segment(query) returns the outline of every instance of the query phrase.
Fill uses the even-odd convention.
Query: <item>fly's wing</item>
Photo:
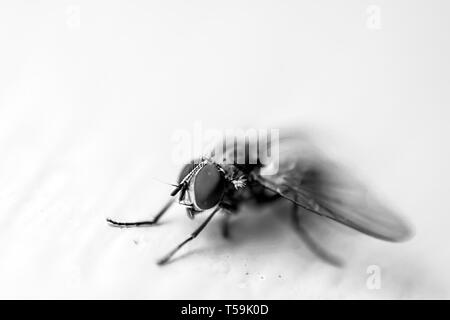
[[[273,170],[273,163],[261,168],[253,173],[253,178],[269,189],[279,194],[283,197],[295,203],[306,210],[331,219],[341,223],[373,237],[389,241],[403,241],[410,237],[411,232],[407,224],[399,217],[368,192],[364,186],[349,175],[335,164],[325,160],[310,142],[299,137],[290,136],[280,138],[278,145],[279,156],[277,166],[279,170]],[[271,166],[271,170],[266,169]]]

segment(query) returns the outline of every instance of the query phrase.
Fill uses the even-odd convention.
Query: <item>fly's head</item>
[[[202,160],[198,161],[192,161],[184,166],[178,178],[178,185],[171,195],[173,196],[179,192],[179,203],[186,206],[190,209],[188,212],[200,212],[215,207],[221,201],[225,191],[226,183],[225,171],[218,165],[209,160]]]

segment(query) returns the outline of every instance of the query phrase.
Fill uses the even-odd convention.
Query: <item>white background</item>
[[[450,222],[449,185],[450,177],[449,129],[450,77],[450,6],[448,1],[205,1],[1,1],[0,10],[0,298],[449,298],[450,251],[448,247]],[[174,182],[180,168],[172,160],[174,130],[192,130],[196,120],[205,128],[220,129],[244,126],[276,128],[286,123],[303,128],[312,127],[327,136],[329,151],[343,159],[415,225],[416,235],[411,241],[401,244],[384,243],[323,222],[331,231],[315,233],[334,253],[345,258],[348,266],[338,270],[318,260],[292,232],[282,211],[244,212],[232,225],[232,241],[220,237],[220,217],[180,253],[181,258],[161,269],[154,261],[187,236],[203,219],[188,220],[181,206],[170,211],[159,227],[122,230],[107,227],[104,217],[133,220],[152,216],[162,204],[172,188],[156,180]],[[366,286],[367,266],[381,267],[381,289],[372,291]],[[380,10],[380,24],[374,23],[372,5]],[[316,228],[322,228],[322,222],[313,218]]]

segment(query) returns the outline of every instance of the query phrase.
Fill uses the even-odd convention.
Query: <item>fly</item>
[[[153,219],[147,221],[129,222],[119,222],[108,218],[106,222],[115,227],[134,227],[155,225],[175,201],[186,207],[187,216],[192,219],[198,214],[207,210],[212,210],[205,220],[191,235],[156,262],[161,266],[169,262],[176,252],[193,239],[197,237],[219,211],[225,212],[226,218],[222,230],[224,238],[229,236],[229,218],[238,211],[242,204],[250,202],[262,205],[276,201],[289,201],[292,205],[291,217],[293,229],[316,254],[327,262],[337,266],[342,264],[340,259],[330,254],[323,248],[317,244],[300,222],[299,214],[311,213],[330,219],[366,234],[383,240],[397,242],[410,238],[411,232],[407,224],[398,216],[367,191],[364,186],[343,169],[320,154],[310,141],[300,134],[292,134],[279,137],[278,141],[264,145],[246,140],[243,144],[222,144],[224,152],[212,152],[206,157],[192,161],[184,166],[179,175],[177,183],[167,202]],[[277,170],[273,170],[274,163],[263,163],[258,156],[262,147],[278,151]],[[255,157],[247,156],[251,149],[258,151]],[[236,161],[236,159],[245,159],[245,161]]]

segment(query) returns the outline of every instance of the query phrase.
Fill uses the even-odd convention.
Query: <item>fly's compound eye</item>
[[[194,178],[193,186],[194,194],[194,200],[195,204],[198,208],[202,210],[206,210],[211,208],[217,205],[222,198],[225,188],[225,178],[218,168],[213,164],[207,164],[197,172]]]
[[[181,182],[196,166],[199,163],[198,160],[193,160],[184,166],[180,173],[179,177],[178,178],[178,183],[182,183]]]

